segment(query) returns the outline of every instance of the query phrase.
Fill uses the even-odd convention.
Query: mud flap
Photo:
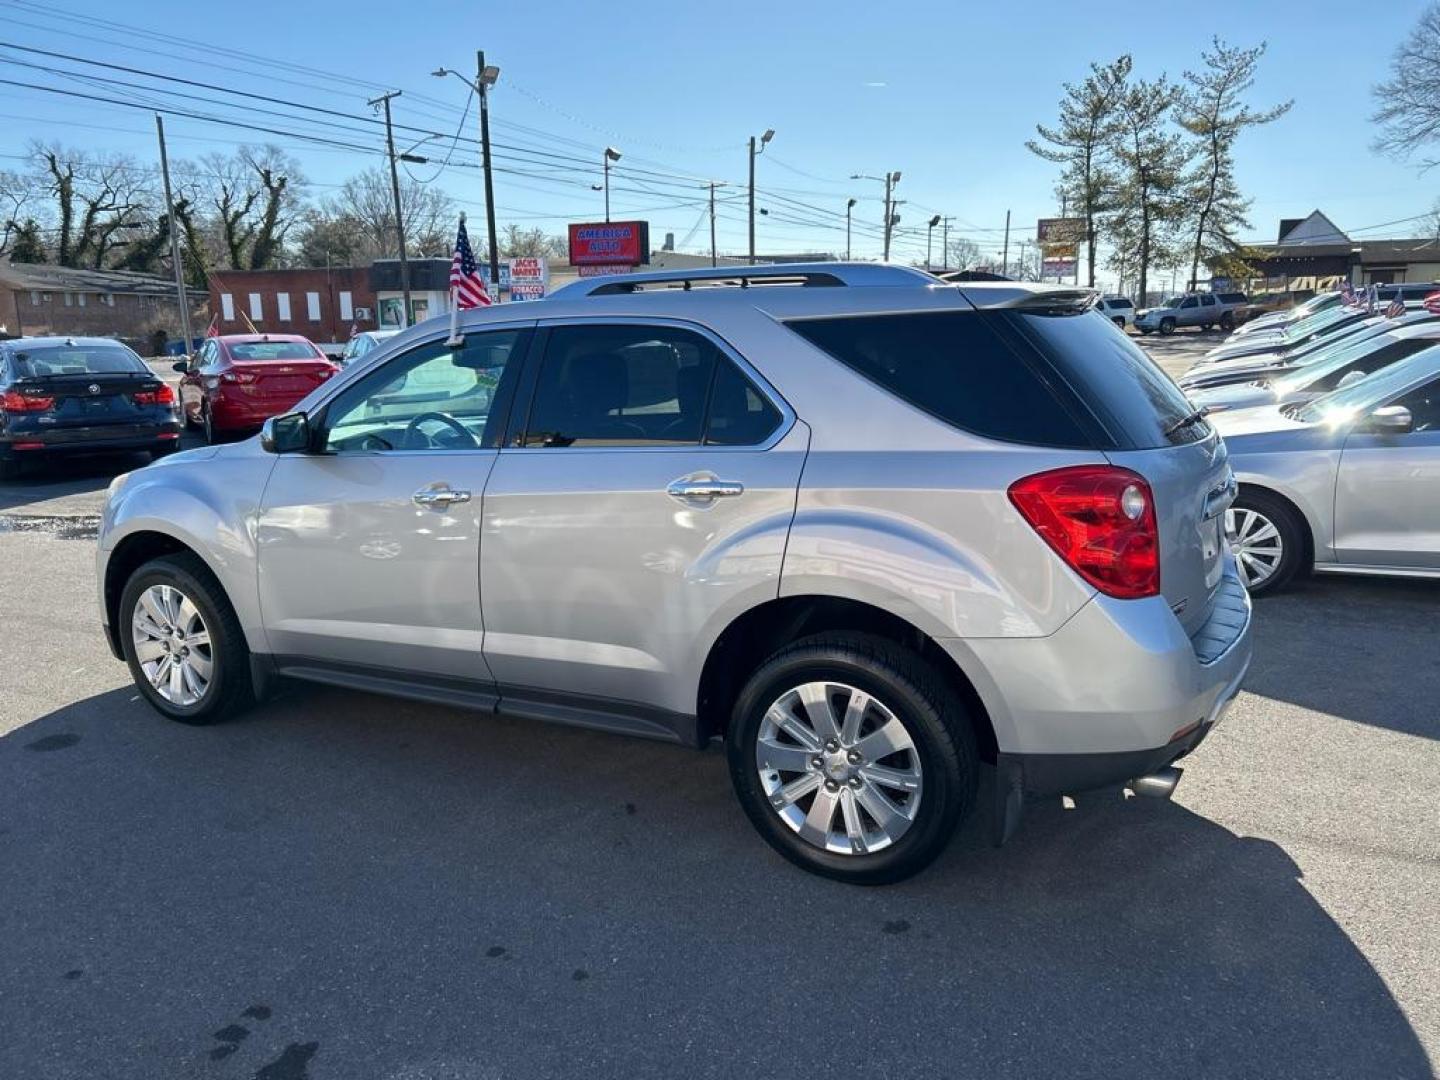
[[[997,848],[1003,846],[1011,837],[1019,825],[1023,813],[1025,797],[1023,768],[1020,762],[1001,752],[997,755],[992,802],[992,844]]]

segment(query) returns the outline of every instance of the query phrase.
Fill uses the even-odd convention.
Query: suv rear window
[[[227,347],[232,358],[237,361],[249,362],[264,361],[311,360],[324,358],[316,347],[306,342],[261,342],[259,343],[230,343]]]
[[[1108,320],[1088,314],[1036,313],[1012,315],[1083,401],[1120,442],[1138,450],[1192,442],[1209,435],[1209,426],[1202,420],[1183,423],[1195,410],[1174,382],[1126,334],[1119,332]]]
[[[997,319],[986,313],[944,312],[895,314],[798,320],[786,323],[791,330],[879,386],[917,408],[953,426],[988,438],[1035,445],[1090,448],[1095,443],[1060,400],[1042,373],[1002,338]],[[1116,328],[1101,317],[1083,318],[1113,335]]]
[[[17,375],[21,377],[39,377],[61,375],[79,375],[149,373],[149,369],[138,356],[123,346],[96,345],[92,346],[49,346],[19,350],[14,353]]]
[[[1248,302],[1246,295],[1240,292],[1227,292],[1218,294],[1218,298],[1221,303],[1228,304],[1244,304]]]
[[[1121,297],[1122,298],[1106,298],[1105,303],[1108,307],[1115,308],[1122,308],[1124,309],[1133,308],[1133,303],[1130,299]]]

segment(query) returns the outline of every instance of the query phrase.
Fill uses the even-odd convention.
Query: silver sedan
[[[1227,529],[1241,575],[1253,595],[1278,590],[1297,574],[1310,571],[1440,577],[1440,350],[1429,349],[1311,402],[1222,412],[1212,420],[1224,438],[1241,492],[1227,515]]]

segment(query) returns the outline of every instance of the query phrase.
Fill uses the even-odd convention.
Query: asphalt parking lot
[[[1188,761],[1174,802],[1125,799],[1115,792],[1031,805],[1019,834],[1001,851],[985,845],[983,816],[970,824],[938,865],[904,885],[866,891],[810,877],[784,862],[755,837],[730,793],[722,755],[325,689],[295,686],[242,720],[207,729],[167,723],[141,703],[102,642],[93,592],[93,522],[111,475],[140,461],[93,461],[0,487],[0,1077],[358,1078],[928,1076],[1432,1077],[1440,1045],[1440,583],[1316,578],[1258,604],[1256,658],[1244,692],[1219,729]],[[1173,373],[1215,338],[1184,333],[1145,341]]]

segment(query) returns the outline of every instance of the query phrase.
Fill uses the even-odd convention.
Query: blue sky
[[[380,5],[266,0],[203,10],[189,0],[133,0],[123,5],[75,0],[0,0],[0,40],[164,72],[365,116],[368,89],[401,88],[395,119],[432,131],[454,131],[467,93],[459,80],[428,77],[437,65],[473,70],[476,46],[503,72],[491,101],[495,142],[514,148],[495,184],[500,219],[561,231],[565,221],[600,216],[599,158],[608,143],[625,154],[612,179],[612,216],[646,216],[656,243],[669,230],[694,251],[709,247],[701,179],[722,179],[719,247],[744,251],[745,139],[770,127],[778,132],[759,164],[760,250],[843,249],[844,200],[857,196],[855,255],[878,255],[879,184],[847,177],[901,169],[902,228],[921,226],[933,212],[952,215],[956,232],[998,251],[1006,210],[1012,211],[1012,244],[1033,233],[1035,217],[1053,213],[1054,168],[1024,150],[1036,122],[1052,120],[1063,82],[1083,77],[1087,63],[1131,51],[1139,74],[1179,76],[1218,31],[1235,44],[1270,43],[1252,99],[1260,107],[1293,96],[1292,114],[1239,145],[1240,184],[1253,198],[1253,237],[1273,238],[1277,219],[1323,209],[1344,229],[1355,230],[1423,213],[1440,197],[1440,178],[1373,154],[1370,86],[1385,75],[1388,57],[1424,9],[1420,0],[1400,0],[1382,9],[1354,3],[1212,2],[1169,14],[1150,4],[789,3],[578,2]],[[154,159],[153,123],[146,112],[0,85],[0,155],[18,155],[33,136]],[[300,159],[319,193],[380,157],[278,137]],[[246,140],[247,134],[191,119],[167,119],[173,156],[192,156]],[[478,170],[454,167],[434,180],[473,211],[482,197]],[[0,62],[0,77],[115,95],[61,76]],[[924,257],[924,232],[905,236],[897,254]],[[270,118],[263,122],[315,134],[327,129]],[[461,142],[452,160],[473,164],[475,149]],[[334,136],[349,142],[378,145],[378,134]],[[1361,232],[1368,237],[1405,234],[1410,225]],[[166,32],[192,42],[180,48],[150,36]],[[422,152],[443,158],[446,142],[433,139]]]

